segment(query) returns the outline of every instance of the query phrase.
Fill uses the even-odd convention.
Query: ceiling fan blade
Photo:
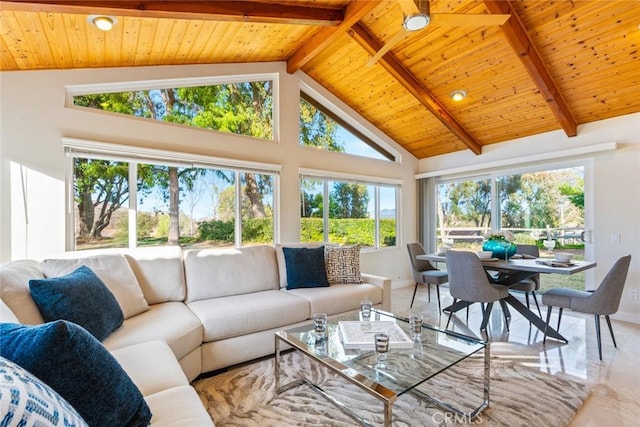
[[[419,13],[419,8],[415,1],[413,0],[397,0],[398,3],[404,14],[408,16],[409,15],[415,14]]]
[[[381,49],[377,51],[375,55],[367,62],[367,66],[371,66],[376,64],[379,59],[397,44],[406,38],[409,34],[411,33],[403,28],[394,35],[388,42],[383,45]]]
[[[511,15],[509,14],[442,14],[432,13],[432,21],[430,25],[439,26],[487,26],[502,25],[508,20]]]

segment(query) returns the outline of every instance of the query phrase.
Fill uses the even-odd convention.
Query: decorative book
[[[374,349],[374,335],[376,332],[385,331],[389,334],[390,349],[406,348],[413,349],[413,342],[402,328],[394,321],[340,321],[339,326],[340,336],[345,349]]]

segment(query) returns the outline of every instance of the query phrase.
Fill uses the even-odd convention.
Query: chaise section
[[[187,378],[176,360],[171,348],[164,341],[151,341],[114,350],[112,354],[124,369],[141,392],[152,413],[151,426],[158,427],[164,426],[181,427],[210,427],[214,425],[195,390],[190,386]]]
[[[203,332],[203,327],[200,321],[187,306],[179,302],[169,302],[161,304],[151,305],[148,311],[125,320],[122,326],[105,339],[103,343],[110,351],[142,342],[153,340],[162,340],[168,344],[183,367],[192,366],[194,362],[190,360],[188,364],[183,359],[199,348],[202,342]],[[199,366],[184,370],[191,380],[201,372],[192,372],[195,370],[199,371]]]

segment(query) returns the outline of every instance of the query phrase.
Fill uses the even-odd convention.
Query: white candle
[[[551,240],[551,236],[550,227],[549,225],[546,226],[547,230],[547,240]]]

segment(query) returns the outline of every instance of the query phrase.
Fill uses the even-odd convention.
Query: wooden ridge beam
[[[338,38],[346,33],[354,25],[375,7],[379,4],[375,1],[353,1],[348,4],[344,11],[344,20],[336,27],[328,27],[324,28],[305,43],[295,52],[290,56],[287,62],[287,72],[292,74],[300,69],[326,48]]]
[[[223,1],[171,0],[165,1],[153,0],[1,0],[0,9],[11,10],[95,15],[102,14],[120,16],[147,17],[156,18],[209,20],[239,22],[289,24],[324,26],[337,26],[344,21],[344,12],[340,9],[290,5],[249,1]]]
[[[387,53],[378,60],[378,64],[382,66],[438,119],[445,126],[453,133],[473,152],[478,155],[482,153],[482,147],[479,141],[468,131],[450,114],[442,103],[437,99],[425,88],[421,84],[391,53]],[[349,32],[349,33],[370,55],[374,55],[383,45],[370,34],[366,28],[360,24],[355,24]]]
[[[523,24],[509,0],[484,0],[485,5],[490,12],[496,14],[510,14],[511,16],[501,28],[511,46],[516,53],[535,84],[542,94],[546,102],[557,119],[567,136],[572,137],[577,135],[577,123],[569,107],[553,79],[535,45],[528,35]]]

